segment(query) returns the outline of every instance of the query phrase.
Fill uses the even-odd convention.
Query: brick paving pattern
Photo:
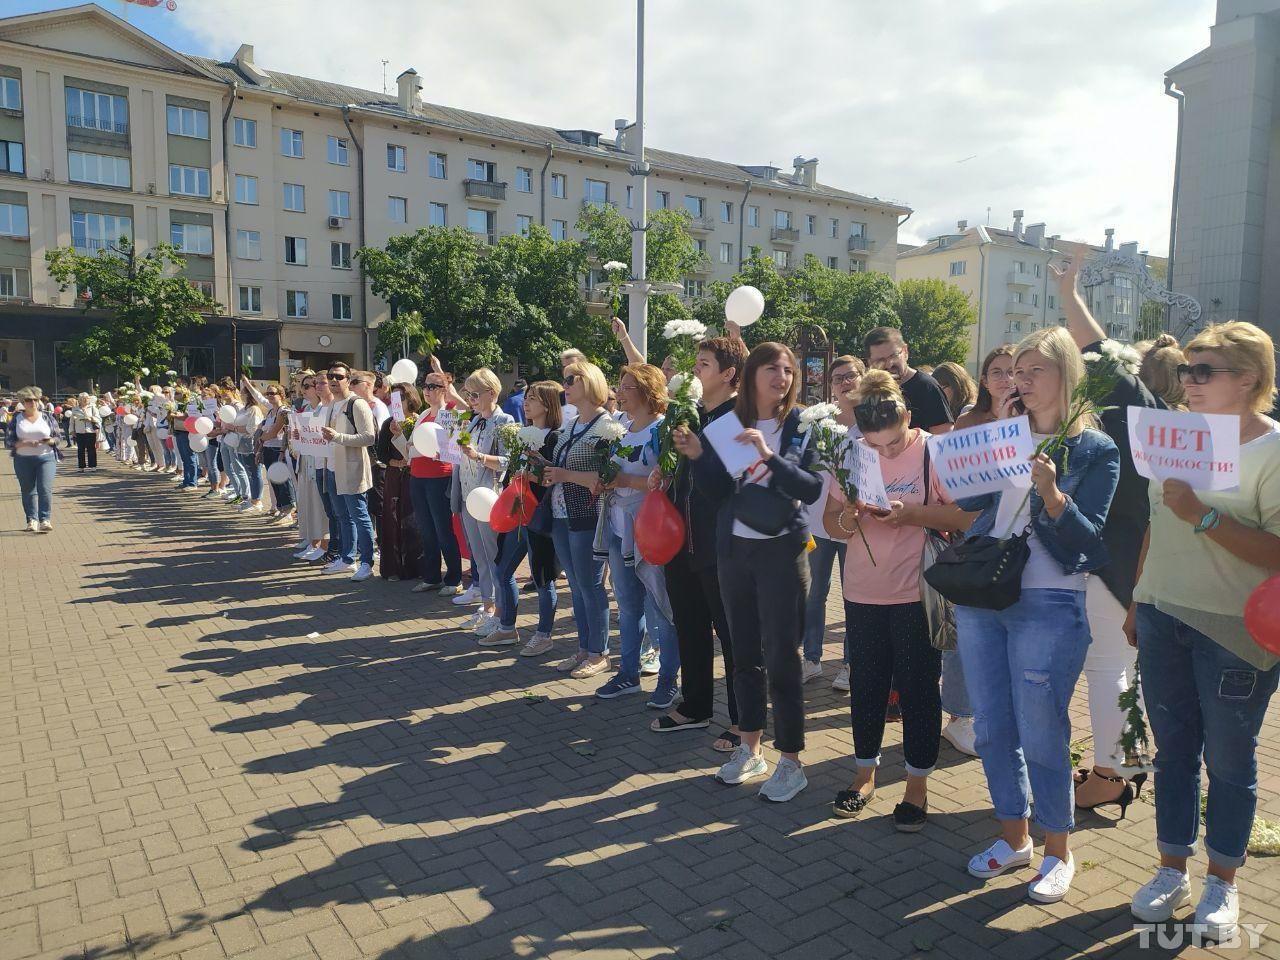
[[[1153,808],[1135,803],[1126,821],[1084,814],[1075,845],[1080,872],[1067,902],[1042,908],[1025,900],[1026,871],[981,885],[965,874],[964,863],[994,832],[981,766],[946,746],[932,785],[929,827],[915,836],[895,833],[888,815],[901,792],[900,730],[892,726],[880,795],[860,821],[829,819],[829,802],[852,774],[847,702],[828,687],[840,645],[828,636],[828,679],[807,685],[810,788],[785,806],[760,803],[753,787],[722,788],[709,775],[721,760],[702,733],[654,736],[640,697],[602,703],[589,696],[600,680],[575,681],[506,650],[486,651],[457,629],[465,610],[410,594],[408,583],[352,584],[288,562],[286,533],[170,490],[170,481],[109,467],[84,476],[62,467],[52,536],[21,534],[16,485],[7,461],[0,469],[0,555],[5,573],[0,718],[0,958],[237,958],[237,960],[558,957],[805,958],[1151,956],[1141,949],[1126,906],[1153,865]],[[1280,860],[1255,858],[1245,869],[1245,922],[1273,924],[1254,955],[1280,958]],[[1261,814],[1280,820],[1280,714],[1273,710],[1263,735]],[[571,653],[572,621],[561,613],[557,647]],[[1073,708],[1081,738],[1088,730],[1080,697]],[[1210,955],[1186,946],[1179,956]]]

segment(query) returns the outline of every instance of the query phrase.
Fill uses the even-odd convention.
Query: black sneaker
[[[326,552],[322,556],[311,562],[313,564],[326,565],[332,562],[338,558],[337,554],[330,552]]]

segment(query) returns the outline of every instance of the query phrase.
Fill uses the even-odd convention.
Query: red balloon
[[[1259,645],[1273,654],[1280,655],[1280,574],[1276,574],[1263,582],[1251,593],[1244,610],[1244,621],[1247,629],[1253,638]]]
[[[465,535],[460,515],[456,514],[452,514],[451,523],[455,539],[458,545],[462,560],[471,560],[471,553]]]
[[[492,528],[499,533],[508,533],[519,527],[528,525],[538,504],[526,478],[522,475],[516,477],[500,495],[494,505],[489,522]]]
[[[685,525],[684,520],[664,492],[654,489],[647,494],[636,516],[634,535],[636,547],[644,561],[655,566],[663,566],[675,557],[685,541]]]
[[[61,415],[64,409],[60,406],[55,406],[54,411],[53,411],[55,415]]]
[[[115,413],[119,416],[125,415],[126,411],[125,407],[122,405],[116,407]]]
[[[183,423],[184,427],[188,433],[195,433],[195,423],[197,418],[194,416],[188,416]]]

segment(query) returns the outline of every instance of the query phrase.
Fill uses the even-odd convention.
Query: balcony
[[[869,255],[872,251],[873,245],[873,241],[864,236],[850,236],[847,241],[847,251],[852,255]]]
[[[611,295],[608,287],[602,285],[586,292],[585,297],[585,308],[588,315],[595,316],[608,317],[612,315]]]
[[[779,227],[776,226],[771,229],[770,238],[773,243],[794,244],[798,242],[800,235],[799,230],[795,228]]]
[[[118,122],[102,118],[86,117],[69,114],[66,117],[66,123],[68,127],[98,132],[103,132],[117,134],[128,134],[128,122]]]
[[[617,209],[618,205],[617,201],[605,199],[596,199],[584,198],[581,205],[583,209],[594,209],[598,208],[602,209],[607,207]]]
[[[466,199],[500,203],[505,200],[507,186],[506,182],[495,182],[472,179],[465,179],[463,182],[464,192]]]
[[[1029,302],[1019,301],[1011,298],[1006,302],[1005,311],[1005,315],[1010,316],[1022,316],[1029,317],[1035,314],[1038,310]]]
[[[708,234],[713,232],[715,228],[715,221],[709,217],[703,216],[695,216],[691,214],[691,219],[687,228],[689,233],[698,234]]]
[[[713,264],[709,256],[703,254],[699,259],[696,265],[691,269],[690,274],[697,276],[709,276],[714,270]]]
[[[1007,281],[1010,286],[1019,287],[1029,287],[1037,284],[1037,279],[1030,272],[1013,269],[1008,275]]]

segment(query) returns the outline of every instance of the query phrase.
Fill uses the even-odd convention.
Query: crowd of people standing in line
[[[141,416],[108,418],[118,456],[138,468],[181,475],[176,485],[298,529],[293,558],[360,583],[378,574],[472,611],[465,624],[483,648],[515,648],[523,658],[553,653],[561,574],[567,579],[576,646],[553,666],[575,678],[602,676],[599,699],[643,695],[642,676],[655,674],[653,734],[706,730],[713,721],[715,640],[725,667],[728,721],[709,745],[728,756],[714,776],[728,786],[762,778],[761,798],[784,803],[806,788],[804,684],[823,676],[826,601],[835,568],[845,607],[843,652],[831,685],[850,694],[855,775],[832,802],[833,816],[853,819],[874,808],[886,720],[901,719],[906,782],[891,819],[904,833],[924,829],[941,738],[981,759],[1000,833],[968,862],[969,873],[983,879],[1032,865],[1034,823],[1043,835],[1043,853],[1027,895],[1048,904],[1067,896],[1077,867],[1069,845],[1077,811],[1115,806],[1122,817],[1154,769],[1159,867],[1133,898],[1132,913],[1147,923],[1167,920],[1191,898],[1187,862],[1199,845],[1202,760],[1209,768],[1204,840],[1209,864],[1195,918],[1213,939],[1233,936],[1239,909],[1235,872],[1243,865],[1257,801],[1256,740],[1280,673],[1280,660],[1250,637],[1241,615],[1249,592],[1280,569],[1280,426],[1268,415],[1275,401],[1275,347],[1265,332],[1247,322],[1213,325],[1182,346],[1168,334],[1128,355],[1107,340],[1076,289],[1076,264],[1060,276],[1068,322],[989,351],[974,380],[956,363],[920,370],[898,330],[880,327],[865,337],[863,356],[839,356],[828,367],[835,422],[877,452],[890,509],[849,502],[808,443],[796,356],[785,344],[765,342],[748,351],[735,326],[699,342],[694,371],[700,390],[699,428],[671,431],[679,459],[673,475],[660,470],[660,429],[670,398],[667,373],[644,362],[615,320],[627,362],[612,390],[602,370],[575,349],[564,352],[561,381],[519,382],[504,400],[500,378],[483,367],[456,381],[437,361],[414,383],[338,363],[297,376],[290,386],[227,381],[135,389]],[[1029,531],[1019,600],[1001,611],[955,604],[956,648],[936,647],[920,589],[926,538],[992,535]],[[1130,406],[1232,415],[1240,422],[1240,488],[1207,493],[1175,480],[1148,482],[1133,467],[1126,417]],[[995,493],[952,501],[930,464],[928,436],[1026,414],[1036,440],[1063,435],[1053,454],[1035,454],[1028,496]],[[62,433],[36,391],[24,391],[6,429],[31,525],[47,525],[52,456]],[[685,522],[684,542],[668,564],[651,566],[635,547],[639,504],[653,489],[664,489]],[[472,493],[525,482],[540,504],[527,524],[502,533],[468,509]],[[1071,420],[1070,407],[1088,357],[1103,351],[1126,360],[1097,415]],[[1155,752],[1150,765],[1122,747],[1126,716],[1118,701],[1134,682],[1134,644]],[[1071,769],[1069,704],[1081,674],[1086,678],[1094,756],[1091,768]],[[744,426],[733,440],[752,449],[753,466],[734,477],[703,430],[731,412]],[[422,454],[412,431],[433,422],[455,443],[454,456]],[[518,614],[522,568],[538,601],[534,630],[523,634]],[[90,434],[98,406],[89,398],[70,431]],[[777,760],[772,769],[761,746],[771,709]],[[301,415],[321,424],[322,443],[302,443]],[[611,599],[617,614],[618,658],[610,657]],[[214,416],[214,429],[193,432],[190,416]],[[516,429],[525,453],[513,457],[510,435]]]

